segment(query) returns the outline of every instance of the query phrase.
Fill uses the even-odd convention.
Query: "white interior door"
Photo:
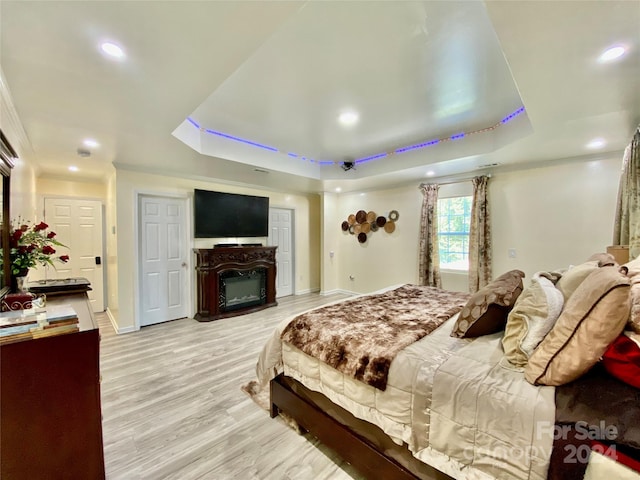
[[[276,265],[277,269],[276,282],[276,297],[292,295],[294,291],[293,250],[293,210],[277,208],[270,208],[270,216],[269,235],[268,242],[270,246],[277,246],[276,255]]]
[[[186,199],[149,196],[139,196],[139,240],[140,252],[139,259],[141,311],[140,325],[144,326],[188,316],[187,289],[187,257],[188,253],[186,233]]]
[[[49,230],[56,232],[56,238],[69,249],[59,248],[56,254],[68,254],[70,258],[66,264],[55,262],[55,269],[47,268],[45,272],[38,272],[38,279],[49,278],[55,278],[60,279],[72,277],[83,277],[88,279],[91,284],[91,290],[88,295],[94,312],[102,312],[105,308],[104,303],[103,230],[102,203],[97,200],[86,200],[70,198],[45,198],[45,221],[49,226]]]

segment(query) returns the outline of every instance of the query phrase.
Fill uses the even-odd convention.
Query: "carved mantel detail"
[[[269,307],[277,305],[275,298],[276,294],[275,284],[276,272],[275,254],[277,247],[258,247],[254,246],[246,247],[240,246],[236,247],[219,247],[211,249],[193,249],[196,256],[197,288],[197,311],[195,318],[200,321],[208,321],[248,313]],[[226,312],[222,311],[218,301],[220,292],[220,274],[229,271],[246,272],[261,267],[266,269],[266,303],[262,305],[249,307],[245,309]]]

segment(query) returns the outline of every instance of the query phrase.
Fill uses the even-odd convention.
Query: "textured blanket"
[[[466,293],[445,291],[437,288],[413,285],[405,285],[389,292],[362,297],[335,305],[320,308],[301,315],[292,320],[282,333],[281,339],[307,354],[320,360],[343,373],[381,390],[385,391],[390,364],[400,350],[429,334],[453,315],[462,309],[470,295]]]

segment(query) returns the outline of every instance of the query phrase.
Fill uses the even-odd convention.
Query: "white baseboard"
[[[334,289],[332,290],[324,291],[320,291],[320,295],[325,296],[336,294],[357,295],[359,295],[359,293],[346,290],[342,289]]]
[[[135,331],[135,327],[133,326],[128,327],[124,328],[120,328],[117,323],[116,317],[112,311],[108,308],[107,307],[106,312],[106,313],[113,327],[116,334],[123,334],[130,333]]]

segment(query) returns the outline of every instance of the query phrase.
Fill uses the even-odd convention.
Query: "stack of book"
[[[0,313],[0,345],[12,343],[19,341],[45,337],[75,332],[79,331],[78,322],[78,316],[74,309],[68,305],[60,305],[44,308]]]

